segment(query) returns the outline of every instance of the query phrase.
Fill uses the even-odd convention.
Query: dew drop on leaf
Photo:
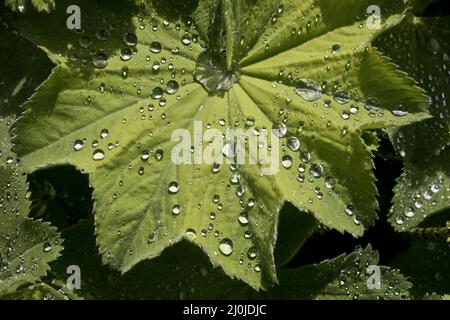
[[[106,67],[108,63],[108,61],[107,56],[103,53],[102,52],[95,54],[92,58],[92,62],[95,67],[101,69]]]
[[[160,43],[156,41],[150,44],[150,50],[151,52],[156,54],[161,52],[162,48],[161,43]]]
[[[52,247],[50,243],[49,242],[45,242],[47,243],[44,243],[43,250],[45,252],[50,252],[52,249]]]
[[[179,86],[178,82],[174,80],[171,80],[167,82],[166,91],[168,94],[172,95],[178,92]]]
[[[257,256],[257,250],[255,246],[251,246],[248,250],[247,252],[247,256],[250,260],[254,260]]]
[[[120,51],[120,57],[122,61],[126,61],[130,60],[133,54],[132,50],[129,48],[122,48]]]
[[[316,100],[320,98],[322,94],[322,89],[319,83],[316,82],[312,80],[303,79],[298,81],[297,81],[294,88],[296,93],[305,100],[309,102],[315,101]]]
[[[241,225],[244,226],[248,225],[249,222],[248,215],[246,212],[241,212],[239,215],[238,220]]]
[[[75,151],[79,151],[83,149],[84,145],[83,141],[81,140],[75,140],[73,146],[73,147]]]
[[[294,151],[298,151],[300,147],[300,142],[298,138],[296,137],[289,137],[287,140],[287,145],[290,150],[296,152]]]
[[[138,40],[136,35],[133,33],[126,33],[123,37],[124,43],[129,46],[136,46]]]
[[[285,124],[281,123],[276,123],[278,124],[274,124],[272,128],[272,133],[279,138],[281,138],[285,136],[287,132],[287,128]]]
[[[315,178],[319,178],[321,177],[323,173],[323,169],[322,165],[314,163],[311,166],[309,171],[311,175]]]
[[[281,162],[283,167],[287,169],[291,168],[292,166],[293,160],[292,162],[292,157],[289,155],[284,155]]]
[[[93,160],[98,161],[100,161],[104,159],[105,155],[104,151],[100,149],[96,149],[93,154]]]
[[[219,249],[221,253],[225,256],[229,256],[232,254],[233,250],[233,241],[227,238],[222,239],[219,244]]]
[[[179,184],[177,182],[173,181],[169,183],[168,189],[169,193],[174,194],[176,194],[179,190]]]

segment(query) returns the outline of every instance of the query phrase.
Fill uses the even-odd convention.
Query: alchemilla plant
[[[0,295],[5,298],[40,299],[166,298],[411,299],[446,297],[450,290],[449,255],[450,169],[449,138],[450,18],[428,15],[439,7],[434,0],[367,0],[210,0],[26,1],[6,0],[3,8],[1,58],[6,64],[1,76],[0,145]]]

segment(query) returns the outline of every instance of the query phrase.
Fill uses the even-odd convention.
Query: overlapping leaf
[[[411,285],[405,277],[397,270],[381,266],[379,268],[379,279],[377,280],[374,273],[378,263],[378,253],[369,246],[364,249],[359,248],[354,252],[348,255],[341,255],[338,257],[330,260],[326,260],[316,265],[310,265],[294,269],[282,269],[279,274],[280,286],[269,292],[271,298],[280,299],[300,299],[353,300],[357,299],[366,300],[380,300],[384,299],[395,300],[406,299],[410,298],[409,293]]]
[[[449,55],[450,46],[448,39],[450,32],[449,18],[424,18],[416,17],[409,12],[403,22],[376,40],[376,45],[425,89],[432,100],[430,111],[434,117],[417,123],[399,128],[391,133],[392,142],[399,153],[404,157],[405,163],[404,171],[395,189],[395,197],[390,220],[397,230],[404,230],[416,226],[426,218],[450,206],[449,171],[450,156],[449,152],[450,134],[450,117],[449,106],[450,100],[449,77],[450,60]]]
[[[25,156],[23,162],[30,170],[51,165],[69,163],[88,173],[94,189],[97,239],[104,261],[125,272],[142,260],[158,256],[165,248],[184,238],[201,246],[215,266],[220,265],[228,275],[242,279],[255,288],[266,287],[276,281],[273,253],[279,209],[286,199],[302,210],[311,211],[321,222],[340,231],[359,235],[375,221],[376,200],[370,149],[361,138],[362,130],[409,123],[424,118],[427,101],[421,91],[386,59],[369,46],[378,31],[365,27],[367,7],[375,3],[389,10],[388,26],[398,20],[402,1],[264,1],[262,8],[274,10],[254,11],[255,1],[243,1],[237,6],[230,1],[212,2],[200,1],[201,11],[191,10],[188,15],[176,14],[178,21],[163,8],[168,6],[142,2],[138,10],[123,3],[75,1],[83,11],[83,32],[76,32],[65,29],[65,12],[59,10],[49,15],[30,14],[18,20],[18,29],[44,49],[58,66],[25,106],[26,111],[15,128],[17,152]],[[174,149],[192,162],[191,153],[198,159],[204,148],[225,135],[227,128],[249,129],[255,137],[273,128],[281,128],[282,138],[278,154],[274,147],[277,140],[273,135],[268,142],[258,146],[277,158],[272,164],[281,169],[274,175],[262,175],[267,165],[195,163],[175,164],[172,155]],[[195,128],[217,130],[199,146],[189,142],[178,149],[179,142],[171,138],[175,129],[185,129],[193,137]],[[247,25],[262,32],[251,35]],[[218,18],[213,20],[209,12],[214,12]],[[61,0],[61,8],[69,4]]]
[[[10,151],[10,145],[8,132],[11,122],[10,118],[0,118],[0,158],[1,162],[0,169],[0,210],[1,214],[0,227],[0,295],[13,292],[22,285],[34,283],[47,273],[49,268],[48,263],[59,256],[59,252],[62,248],[59,242],[58,232],[47,223],[33,220],[27,217],[29,206],[29,202],[27,198],[27,187],[26,176],[18,165],[15,157]]]

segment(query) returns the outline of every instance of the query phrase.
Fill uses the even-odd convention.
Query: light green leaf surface
[[[277,2],[264,1],[264,8],[276,7],[270,15],[263,11],[260,19],[247,20],[257,29],[265,27],[263,34],[244,36],[244,48],[238,47],[242,41],[233,37],[247,24],[231,21],[226,14],[244,14],[252,11],[254,1],[242,1],[239,8],[224,0],[219,11],[226,17],[211,24],[207,18],[208,10],[193,12],[199,23],[184,19],[177,23],[165,19],[165,10],[153,10],[149,2],[139,9],[102,3],[102,8],[93,1],[76,1],[83,9],[84,32],[80,34],[65,29],[65,12],[57,11],[49,14],[24,16],[16,22],[19,30],[47,52],[50,58],[58,64],[49,78],[25,105],[26,111],[14,129],[16,149],[23,157],[23,163],[30,170],[60,164],[71,164],[89,174],[94,191],[97,240],[104,261],[125,273],[142,260],[156,257],[166,248],[183,239],[199,245],[208,255],[214,266],[221,266],[227,275],[243,280],[255,289],[266,288],[276,282],[273,250],[277,236],[278,212],[286,199],[302,210],[312,212],[316,218],[329,227],[358,236],[377,219],[371,146],[367,146],[361,137],[363,130],[413,122],[426,117],[427,98],[386,59],[370,47],[370,41],[378,31],[364,29],[367,1],[324,1],[313,2],[302,2],[302,8],[290,1]],[[209,140],[216,140],[230,128],[251,129],[253,135],[278,127],[286,126],[286,135],[280,141],[279,154],[274,147],[274,137],[260,147],[278,159],[274,162],[280,169],[276,175],[262,175],[265,165],[255,164],[214,166],[210,163],[176,165],[171,159],[171,154],[178,142],[171,139],[175,129],[186,129],[191,133],[200,120],[202,130],[213,128],[219,130]],[[320,96],[309,102],[293,89],[301,78],[319,83]],[[215,23],[220,23],[217,29],[227,31],[224,47],[204,49],[202,43],[217,44],[197,36],[216,28]],[[398,13],[403,7],[386,1],[374,1]],[[218,51],[225,52],[224,61],[210,53]],[[191,143],[178,151],[191,155]],[[193,79],[195,70],[197,79],[206,87],[215,83],[208,91]],[[195,65],[201,53],[210,57]],[[396,22],[398,16],[393,14],[386,25]],[[298,27],[300,35],[290,35],[294,26]],[[287,67],[282,73],[278,68],[283,64]]]

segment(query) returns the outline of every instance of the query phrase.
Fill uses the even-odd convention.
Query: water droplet
[[[405,216],[409,218],[412,218],[415,214],[414,210],[412,209],[414,208],[407,208],[405,211]]]
[[[183,45],[187,45],[186,46],[190,44],[191,42],[191,40],[189,36],[187,35],[183,35],[181,39],[181,43],[182,41]]]
[[[44,243],[43,250],[45,252],[50,252],[52,249],[52,247],[50,243],[49,242],[45,242],[47,243]]]
[[[105,154],[103,150],[99,149],[96,149],[93,153],[93,160],[98,161],[100,161],[104,159],[105,158]]]
[[[166,91],[168,94],[172,95],[178,92],[179,86],[178,82],[174,80],[171,80],[167,82]]]
[[[126,61],[130,60],[133,54],[132,50],[129,48],[122,48],[120,51],[120,57],[122,61]]]
[[[334,100],[340,104],[342,105],[347,104],[350,100],[350,96],[348,92],[342,91],[337,91],[334,96]]]
[[[81,140],[75,140],[73,146],[74,150],[78,151],[82,150],[84,146],[84,142]]]
[[[152,99],[158,99],[162,98],[163,94],[164,94],[164,90],[160,87],[154,87],[152,90]]]
[[[226,256],[230,256],[232,254],[233,250],[233,244],[232,240],[228,239],[229,238],[224,238],[219,244],[219,249],[222,254]]]
[[[156,239],[156,234],[155,232],[151,232],[148,236],[148,243],[151,243],[155,241]]]
[[[92,58],[92,62],[95,67],[101,69],[106,67],[108,63],[108,61],[107,56],[103,53],[102,52],[95,54]]]
[[[289,155],[284,155],[281,162],[283,167],[287,169],[291,168],[293,161],[292,162],[292,157]]]
[[[255,246],[252,246],[248,249],[247,254],[247,255],[250,260],[254,260],[257,256],[257,250]]]
[[[177,204],[173,206],[172,213],[175,215],[179,215],[181,211],[181,206]]]
[[[287,126],[282,123],[276,123],[278,124],[274,124],[272,128],[272,132],[276,137],[281,138],[285,136],[287,132]]]
[[[316,100],[320,98],[322,94],[322,89],[319,83],[316,82],[311,80],[303,79],[298,81],[297,81],[295,85],[295,92],[301,97],[305,100],[310,102]]]
[[[326,188],[330,189],[334,188],[335,184],[335,179],[331,177],[327,176],[325,179],[325,184]]]
[[[155,41],[150,44],[150,50],[151,52],[156,54],[161,52],[162,50],[162,48],[161,43]]]
[[[169,183],[168,189],[169,193],[174,194],[176,194],[179,190],[179,186],[177,182],[173,181]]]
[[[314,163],[312,165],[311,163],[310,169],[309,171],[311,175],[315,178],[319,178],[321,177],[323,173],[323,169],[322,165]]]
[[[246,212],[241,212],[238,218],[239,223],[243,226],[249,225],[247,224],[249,223],[248,214]]]
[[[162,160],[164,155],[164,151],[161,149],[157,149],[159,150],[156,150],[155,154],[155,158],[157,161],[161,161]]]
[[[403,117],[401,116],[405,116],[408,115],[408,111],[398,110],[392,110],[393,115]]]
[[[123,40],[126,45],[131,46],[136,46],[138,40],[136,35],[133,33],[127,33],[123,36]]]
[[[344,210],[345,212],[348,216],[352,216],[354,212],[355,209],[354,209],[353,205],[349,204],[347,205],[346,206]]]
[[[196,237],[196,231],[193,229],[190,228],[186,230],[185,234],[188,239],[195,239]]]
[[[106,139],[108,137],[109,133],[110,132],[106,129],[102,129],[100,133],[100,137],[103,139]]]
[[[296,152],[294,151],[298,151],[300,147],[300,142],[298,138],[296,137],[289,137],[287,140],[287,145],[290,150]]]

